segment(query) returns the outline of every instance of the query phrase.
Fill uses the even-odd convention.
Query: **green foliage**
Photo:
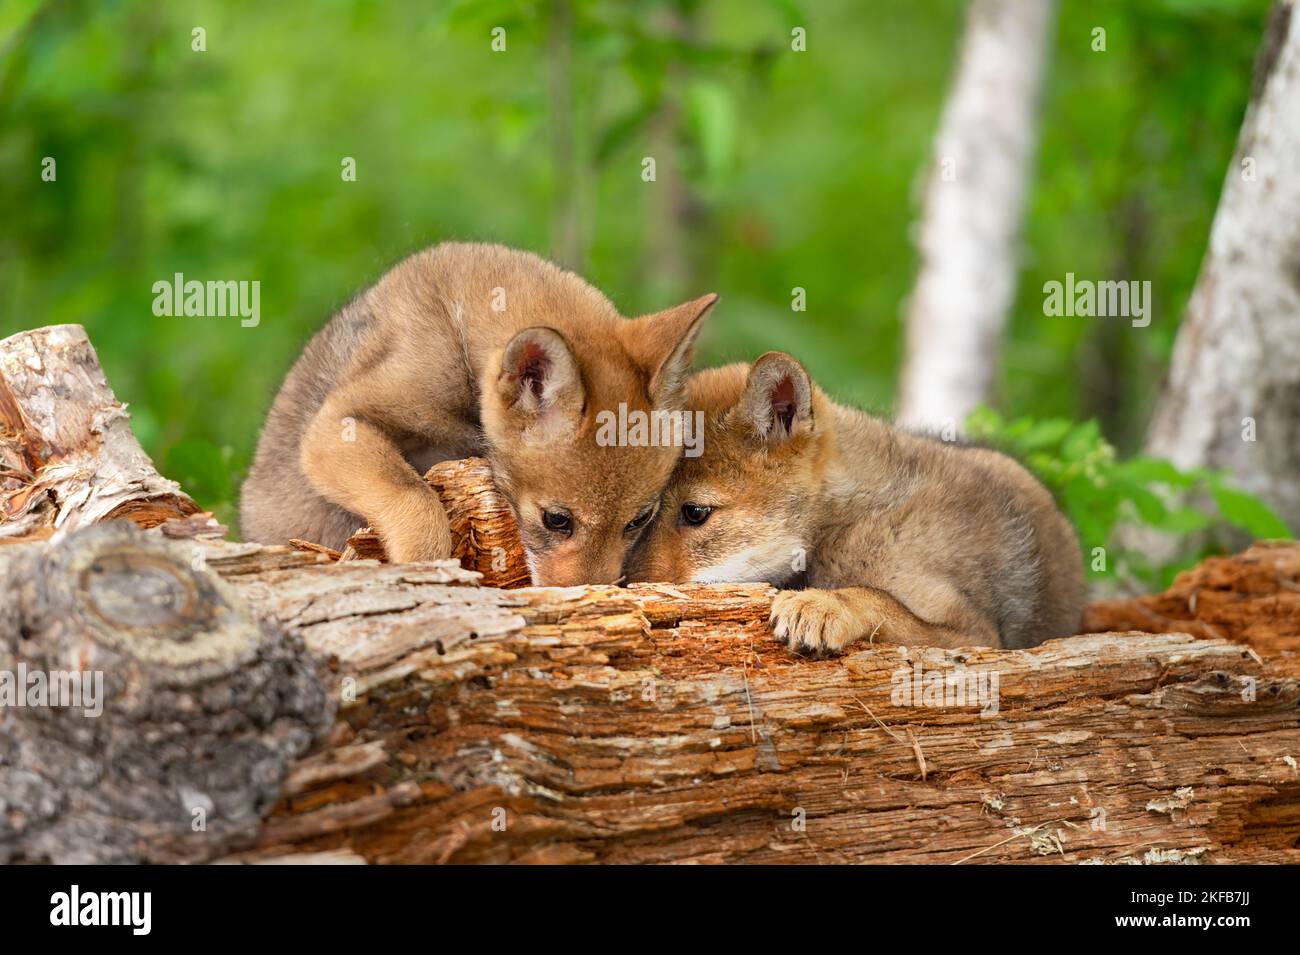
[[[965,5],[951,0],[709,0],[569,0],[565,18],[553,0],[316,0],[186,0],[0,0],[0,337],[40,324],[83,323],[156,464],[227,521],[271,396],[304,343],[338,306],[408,252],[446,238],[493,240],[549,253],[557,215],[574,214],[584,239],[572,263],[631,315],[716,290],[724,296],[701,342],[700,363],[747,360],[770,348],[794,352],[836,397],[886,411],[893,400],[903,336],[898,314],[914,280],[915,181],[926,165],[957,52]],[[1199,262],[1241,119],[1270,0],[1064,0],[1055,31],[1024,237],[1023,276],[1008,338],[997,404],[1011,414],[1097,419],[1119,449],[1135,448]],[[1072,271],[1083,278],[1151,279],[1158,309],[1150,328],[1042,315],[1042,284]],[[179,271],[188,278],[261,281],[261,325],[246,329],[227,319],[154,317],[151,284]],[[559,169],[551,77],[559,73],[571,86],[572,172]],[[683,174],[681,202],[639,176],[646,155]],[[58,159],[57,182],[40,181],[41,160]],[[507,29],[508,52],[492,52],[490,30]],[[807,289],[807,312],[790,310],[792,288]],[[806,28],[807,52],[789,49],[794,26]],[[1091,30],[1108,29],[1107,52],[1091,50]],[[341,181],[343,156],[356,158],[357,181]],[[191,49],[194,28],[206,29],[206,53]],[[661,265],[675,255],[686,267],[671,275]]]
[[[1094,420],[1078,424],[1065,419],[1020,418],[1007,420],[989,408],[978,408],[967,420],[967,432],[974,441],[996,447],[1017,458],[1049,488],[1077,530],[1086,567],[1094,580],[1130,574],[1150,586],[1167,586],[1176,573],[1203,557],[1209,546],[1189,547],[1172,562],[1153,568],[1140,553],[1117,545],[1115,530],[1121,524],[1140,525],[1188,541],[1222,523],[1241,530],[1256,539],[1291,537],[1284,522],[1261,499],[1229,485],[1223,473],[1205,469],[1181,470],[1166,460],[1142,456],[1121,460]],[[1094,559],[1095,548],[1105,548],[1105,563]]]

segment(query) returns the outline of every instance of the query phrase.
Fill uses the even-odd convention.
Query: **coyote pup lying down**
[[[776,637],[798,651],[837,651],[860,639],[949,647],[976,645],[1017,649],[1076,632],[1084,597],[1081,556],[1074,532],[1045,489],[1011,458],[987,449],[957,446],[901,431],[862,412],[836,404],[815,386],[798,361],[771,351],[748,368],[737,364],[698,373],[689,380],[687,407],[705,411],[703,455],[682,459],[665,495],[661,513],[630,557],[631,579],[683,582],[760,581],[808,589],[785,589],[774,599],[770,622]]]
[[[312,339],[288,375],[269,413],[241,499],[242,530],[247,540],[278,543],[297,536],[338,548],[357,527],[368,522],[376,529],[394,563],[449,557],[452,545],[446,512],[420,474],[437,461],[481,454],[489,459],[499,488],[513,507],[535,584],[607,583],[618,579],[628,550],[650,519],[682,449],[678,447],[624,447],[596,440],[599,414],[622,406],[644,413],[681,408],[694,339],[717,296],[710,295],[647,317],[626,321],[607,298],[579,277],[533,255],[498,246],[448,243],[409,256],[343,309]]]

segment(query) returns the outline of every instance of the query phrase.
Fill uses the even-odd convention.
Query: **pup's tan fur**
[[[807,589],[784,589],[772,603],[772,632],[796,650],[837,651],[858,639],[941,646],[1023,647],[1076,632],[1084,596],[1081,557],[1074,532],[1044,488],[1011,458],[987,449],[963,447],[900,431],[859,411],[836,404],[811,382],[801,365],[787,354],[767,353],[751,366],[733,365],[695,374],[688,385],[687,407],[705,411],[704,453],[696,458],[683,458],[667,490],[659,517],[630,557],[630,579],[674,581],[767,581],[780,586],[806,582]],[[701,525],[690,526],[681,509],[688,504],[714,508]]]
[[[595,416],[620,404],[646,412],[680,408],[695,337],[716,296],[708,296],[638,320],[623,319],[608,299],[577,276],[530,254],[492,245],[443,244],[410,256],[338,313],[309,343],[275,398],[242,494],[242,529],[246,539],[270,543],[303,537],[336,548],[361,524],[373,524],[395,562],[446,558],[452,548],[445,511],[420,474],[438,460],[476,455],[489,457],[499,488],[513,504],[536,583],[557,585],[614,581],[639,529],[626,526],[656,502],[682,450],[677,447],[598,447]],[[569,535],[543,526],[542,509],[567,513],[573,521]]]

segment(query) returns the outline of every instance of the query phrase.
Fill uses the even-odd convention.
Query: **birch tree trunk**
[[[960,61],[935,142],[919,233],[920,269],[908,308],[906,357],[901,386],[900,421],[911,426],[960,424],[974,407],[989,397],[1001,337],[1016,290],[1019,227],[1036,132],[1036,107],[1056,5],[1048,0],[971,0]]]
[[[1300,23],[1293,0],[1280,0],[1274,8],[1256,70],[1254,89],[1212,227],[1208,250],[1178,333],[1167,383],[1148,434],[1147,450],[1185,468],[1205,466],[1230,470],[1238,484],[1268,500],[1293,530],[1300,527]]]

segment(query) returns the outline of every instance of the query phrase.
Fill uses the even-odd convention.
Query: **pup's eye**
[[[681,512],[682,519],[687,525],[697,526],[702,524],[707,520],[713,509],[711,506],[701,505],[688,502],[682,505]]]
[[[645,526],[653,516],[655,512],[655,507],[652,504],[644,509],[632,520],[626,524],[625,531],[632,531],[637,530]]]
[[[554,511],[542,510],[542,523],[549,530],[557,533],[570,534],[572,530],[572,518],[568,513],[561,511]]]

